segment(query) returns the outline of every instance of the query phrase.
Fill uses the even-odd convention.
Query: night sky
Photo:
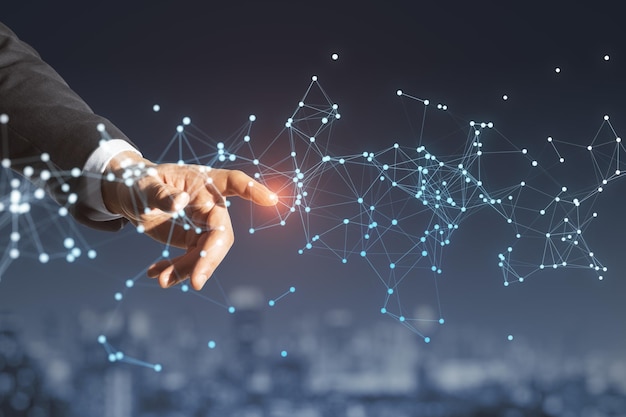
[[[618,11],[595,3],[583,7],[570,2],[546,5],[464,2],[461,6],[447,2],[219,2],[164,1],[158,2],[25,2],[5,3],[0,19],[40,53],[95,110],[118,125],[150,159],[158,156],[184,115],[192,118],[194,125],[214,138],[229,136],[253,114],[257,116],[254,135],[271,139],[280,131],[315,74],[326,92],[340,105],[342,119],[333,135],[341,152],[352,153],[386,148],[396,142],[411,147],[420,120],[413,104],[397,97],[396,90],[447,104],[458,120],[491,120],[502,135],[521,147],[542,150],[549,135],[583,143],[594,135],[607,113],[617,132],[626,130],[624,29]],[[626,286],[623,229],[624,184],[615,180],[598,201],[597,211],[602,215],[588,231],[588,242],[609,270],[601,283],[592,271],[572,270],[539,273],[523,284],[504,288],[495,255],[508,244],[500,239],[508,232],[493,225],[501,220],[483,212],[464,223],[444,258],[445,271],[440,290],[446,325],[434,330],[431,348],[437,349],[437,335],[466,327],[504,347],[508,335],[573,351],[596,350],[622,353],[626,347]],[[345,308],[354,314],[356,327],[381,318],[379,311],[384,292],[366,265],[357,263],[348,267],[316,254],[296,255],[305,242],[297,227],[270,230],[250,236],[248,205],[234,202],[233,215],[238,241],[215,275],[227,291],[241,285],[256,287],[269,299],[295,285],[299,289],[266,318],[275,332],[299,316]],[[86,307],[105,309],[114,307],[113,294],[159,255],[160,247],[128,230],[116,235],[80,229],[91,245],[99,249],[98,259],[69,265],[60,259],[43,267],[26,260],[16,261],[1,279],[0,306],[21,315],[26,323],[52,311],[77,312]],[[158,317],[167,316],[166,326],[193,315],[205,333],[225,319],[226,311],[200,299],[191,304],[176,290],[137,287],[123,304],[121,314],[140,308]],[[449,153],[462,142],[437,141],[439,154]],[[216,283],[210,282],[204,290],[208,297],[220,298]],[[156,102],[162,107],[157,114],[151,108]]]

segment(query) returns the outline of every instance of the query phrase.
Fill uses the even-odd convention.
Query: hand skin
[[[133,152],[122,152],[109,163],[102,181],[102,196],[108,210],[126,218],[137,227],[142,227],[144,233],[156,241],[187,250],[185,254],[170,260],[162,260],[150,266],[147,271],[149,277],[158,279],[160,285],[164,288],[172,286],[188,278],[194,290],[200,290],[226,255],[235,240],[224,197],[237,196],[263,206],[274,206],[278,201],[277,196],[264,186],[238,170],[213,169],[200,165],[155,164]]]

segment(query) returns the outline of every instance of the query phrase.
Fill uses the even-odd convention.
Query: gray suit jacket
[[[43,61],[35,50],[21,40],[6,26],[0,23],[0,114],[7,114],[10,119],[5,133],[0,138],[0,157],[12,160],[12,168],[18,171],[29,165],[37,172],[47,168],[46,164],[34,162],[42,153],[48,153],[53,167],[62,175],[48,182],[47,189],[60,204],[65,205],[77,220],[92,227],[108,230],[117,230],[125,224],[123,219],[104,222],[95,222],[89,219],[90,208],[81,202],[85,184],[82,178],[71,178],[69,172],[74,168],[82,168],[91,153],[98,147],[102,135],[97,130],[97,125],[103,123],[110,137],[128,140],[122,132],[106,119],[95,114],[53,69]],[[78,193],[78,203],[68,205],[67,198],[70,193]],[[70,184],[70,192],[64,192],[61,188],[63,183]]]

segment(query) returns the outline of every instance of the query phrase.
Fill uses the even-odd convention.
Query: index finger
[[[208,174],[213,179],[213,183],[221,194],[226,197],[237,196],[251,201],[256,204],[263,206],[273,206],[277,204],[278,200],[277,195],[262,184],[258,182],[243,172],[238,170],[228,170],[216,169]]]

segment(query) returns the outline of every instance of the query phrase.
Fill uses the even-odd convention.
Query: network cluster
[[[13,159],[7,157],[11,145],[8,141],[7,126],[10,121],[8,115],[0,114],[0,144],[3,156],[0,161],[0,281],[13,261],[20,259],[32,259],[44,265],[55,259],[63,259],[71,264],[79,258],[95,259],[97,251],[86,241],[70,214],[71,206],[77,202],[77,197],[70,185],[70,181],[79,177],[82,172],[77,168],[67,171],[58,170],[51,161],[49,155],[44,153],[37,157]],[[47,196],[47,191],[53,187],[60,190],[59,195],[63,195],[63,201],[55,202]]]
[[[422,322],[445,323],[438,283],[445,274],[446,250],[465,221],[484,209],[493,215],[487,230],[498,224],[506,225],[509,239],[493,260],[501,270],[504,286],[522,282],[543,270],[565,268],[588,268],[601,280],[606,269],[585,240],[584,232],[598,215],[595,209],[596,198],[608,183],[620,176],[623,147],[607,116],[603,118],[597,134],[583,146],[549,137],[534,151],[517,146],[488,121],[463,120],[451,112],[446,104],[436,104],[399,91],[395,92],[418,118],[419,133],[382,149],[367,149],[347,154],[337,152],[346,143],[335,144],[336,124],[343,123],[338,107],[314,76],[304,95],[273,140],[258,145],[253,134],[254,115],[228,140],[214,141],[185,118],[167,147],[167,151],[177,150],[178,154],[168,156],[185,163],[243,169],[277,192],[281,201],[272,217],[253,208],[249,233],[254,234],[273,228],[295,225],[302,234],[298,254],[314,253],[336,259],[339,267],[356,262],[366,262],[382,286],[381,313],[393,318],[429,342],[431,338],[419,329]],[[581,171],[581,163],[595,182],[583,185],[569,176],[571,169]],[[437,318],[415,316],[417,302],[427,303],[437,311]],[[404,286],[410,283],[411,291],[404,291]],[[488,232],[479,239],[491,239]],[[445,133],[445,141],[436,135]]]
[[[606,115],[595,136],[576,143],[549,136],[531,149],[518,146],[489,121],[464,120],[446,106],[399,91],[395,92],[419,130],[378,149],[356,149],[345,153],[346,146],[357,146],[358,141],[336,141],[342,123],[340,108],[323,89],[315,76],[276,136],[268,141],[254,137],[254,114],[229,138],[214,140],[185,117],[157,161],[244,170],[279,195],[279,204],[272,209],[250,206],[249,235],[271,233],[271,229],[286,227],[293,232],[294,252],[301,255],[314,254],[336,260],[338,271],[360,261],[368,265],[381,289],[379,311],[419,335],[427,344],[432,339],[422,329],[446,322],[439,286],[451,261],[446,252],[469,219],[485,210],[491,219],[479,241],[491,239],[490,229],[502,226],[506,237],[500,252],[484,262],[498,264],[504,286],[523,282],[542,271],[569,268],[587,268],[600,280],[607,270],[585,239],[585,232],[598,216],[596,201],[610,183],[622,176],[624,146]],[[24,255],[45,263],[58,257],[70,262],[85,254],[90,258],[97,256],[68,219],[69,207],[77,198],[70,195],[61,207],[44,197],[48,179],[80,176],[80,172],[55,172],[45,153],[34,164],[47,168],[34,170],[28,161],[2,160],[0,183],[0,277],[12,261]],[[180,284],[180,291],[215,304],[231,314],[237,313],[216,277],[217,295],[191,291],[187,283]],[[112,361],[122,361],[162,370],[161,366],[130,358],[111,346],[103,333],[98,340]],[[142,271],[124,283],[124,288],[113,296],[120,303],[146,272]],[[266,302],[270,308],[297,291],[292,287]],[[436,317],[420,317],[418,306],[426,304],[436,312]],[[44,245],[43,241],[61,239],[61,248],[55,249]],[[167,242],[159,259],[170,258]],[[570,173],[586,170],[582,181]],[[183,223],[185,214],[180,212],[172,221]],[[47,214],[33,217],[33,210],[41,210]],[[9,120],[4,116],[0,121],[4,129]],[[9,146],[4,134],[3,146]]]

